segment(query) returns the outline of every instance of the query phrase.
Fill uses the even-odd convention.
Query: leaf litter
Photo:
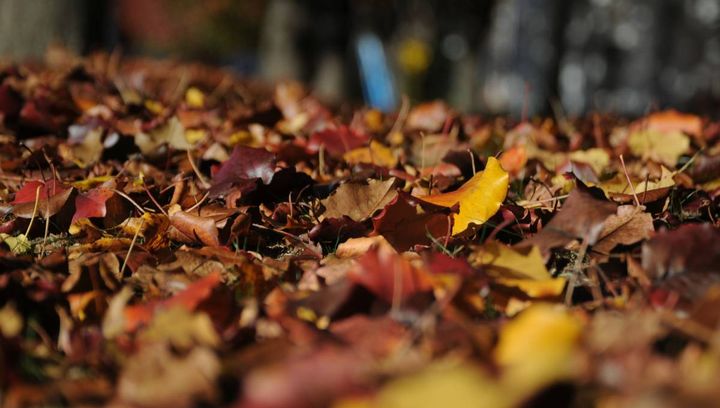
[[[114,58],[100,53],[83,60],[69,58],[48,64],[0,66],[0,405],[13,408],[30,406],[143,407],[321,407],[716,406],[720,388],[720,269],[720,190],[718,122],[688,113],[661,110],[631,121],[608,115],[560,121],[545,117],[522,122],[457,113],[441,101],[422,103],[392,114],[361,107],[351,112],[324,105],[298,83],[265,84],[238,79],[221,70],[200,65]]]

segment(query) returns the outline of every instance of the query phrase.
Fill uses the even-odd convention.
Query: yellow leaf
[[[32,246],[28,238],[24,234],[20,234],[16,236],[12,236],[8,234],[4,233],[0,233],[0,242],[4,242],[14,254],[21,255],[30,252],[32,248]]]
[[[163,105],[160,102],[152,100],[146,100],[144,104],[147,109],[152,112],[156,114],[160,114],[164,109]]]
[[[513,406],[517,401],[515,395],[505,393],[498,384],[483,372],[469,365],[450,365],[446,363],[437,363],[416,374],[394,380],[382,389],[374,402],[365,406],[380,408],[423,408],[438,407],[499,408]]]
[[[569,159],[575,162],[584,163],[590,165],[596,174],[600,175],[603,171],[610,163],[610,158],[605,149],[599,148],[590,148],[592,149],[574,151],[568,154]]]
[[[503,170],[496,158],[490,157],[483,172],[478,173],[457,190],[452,192],[423,197],[420,199],[426,202],[450,208],[459,203],[459,212],[454,215],[453,236],[468,230],[469,224],[483,224],[498,211],[507,194],[509,178],[508,173]]]
[[[577,360],[575,354],[575,346],[581,334],[582,324],[562,307],[548,304],[537,304],[530,307],[505,325],[500,333],[498,345],[495,350],[495,359],[503,370],[502,382],[513,395],[530,395],[542,387],[556,381],[571,377],[577,367]]]
[[[203,108],[205,101],[205,96],[202,91],[195,87],[191,87],[186,91],[185,98],[186,102],[190,107],[195,108]]]
[[[682,154],[686,153],[690,145],[690,140],[686,135],[678,131],[666,133],[654,130],[644,130],[631,133],[628,139],[628,144],[631,152],[636,156],[641,157],[645,160],[650,160],[664,164],[668,166],[675,166],[679,158]]]
[[[0,310],[0,334],[7,339],[14,337],[20,333],[24,324],[22,316],[16,309],[13,303],[6,303]]]
[[[90,177],[83,180],[76,181],[71,183],[72,186],[79,190],[84,191],[88,190],[93,187],[113,179],[113,176],[105,175],[107,176],[100,176]]]
[[[386,147],[379,142],[372,140],[369,147],[363,147],[354,149],[345,153],[343,157],[348,164],[356,164],[361,163],[374,164],[382,167],[391,168],[395,167],[397,163],[397,159],[390,148]]]
[[[185,138],[189,143],[193,145],[202,140],[206,137],[207,132],[205,130],[201,129],[189,129],[185,130]]]
[[[498,283],[505,286],[514,287],[531,297],[537,297],[556,296],[563,292],[566,282],[565,278],[553,278],[547,270],[540,251],[537,247],[530,247],[529,249],[517,250],[496,242],[487,242],[481,249],[470,255],[469,262],[476,267],[482,266],[487,273]]]
[[[220,340],[211,320],[205,313],[193,313],[179,307],[175,307],[169,309],[163,310],[155,315],[148,327],[140,334],[139,338],[145,342],[167,342],[180,349],[186,350],[195,345],[202,345],[214,347],[219,344]]]

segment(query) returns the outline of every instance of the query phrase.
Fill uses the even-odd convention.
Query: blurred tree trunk
[[[75,52],[81,52],[84,45],[85,23],[85,2],[81,0],[0,0],[0,57],[6,57],[16,59],[42,56],[49,45],[57,43],[62,45]]]

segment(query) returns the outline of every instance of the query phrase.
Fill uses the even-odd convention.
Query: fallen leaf
[[[217,357],[211,350],[201,347],[193,348],[185,356],[178,356],[162,344],[142,347],[140,351],[129,359],[120,374],[117,386],[117,396],[122,403],[130,406],[153,407],[194,407],[198,400],[212,401],[216,394],[215,381],[221,371],[221,364]]]
[[[537,304],[529,307],[501,329],[497,346],[494,353],[495,359],[502,370],[502,382],[507,386],[506,391],[518,396],[528,396],[544,386],[557,381],[570,378],[577,369],[578,361],[574,356],[576,347],[583,328],[580,322],[562,307],[548,304]]]
[[[606,196],[614,201],[624,203],[630,202],[635,200],[634,191],[640,204],[651,203],[667,196],[671,188],[676,185],[674,178],[675,173],[662,166],[660,178],[656,180],[645,180],[633,183],[634,189],[630,187],[624,174],[619,173],[613,178],[597,185],[602,189]]]
[[[649,238],[654,233],[654,228],[651,214],[645,212],[634,206],[627,205],[618,207],[616,215],[611,215],[604,224],[603,229],[592,248],[592,252],[595,258],[602,262],[606,262],[609,258],[610,251],[618,245],[630,245]]]
[[[644,160],[651,160],[665,165],[671,167],[675,166],[680,156],[686,153],[690,146],[690,139],[681,132],[662,133],[664,132],[649,130],[641,130],[631,133],[628,139],[628,143],[630,150],[635,156],[640,157]]]
[[[394,250],[393,246],[382,236],[374,236],[372,237],[365,237],[348,239],[347,241],[340,244],[335,251],[335,255],[339,258],[353,258],[364,254],[374,249],[382,248]]]
[[[397,165],[398,160],[391,149],[378,142],[373,139],[368,147],[362,147],[354,149],[344,153],[343,158],[347,163],[352,165],[361,163],[372,164],[383,167],[389,168],[393,168]]]
[[[459,212],[453,216],[454,220],[452,234],[457,235],[468,229],[471,224],[479,225],[484,223],[498,211],[507,194],[509,180],[508,173],[502,169],[496,158],[489,157],[485,170],[475,175],[457,190],[452,192],[420,197],[422,201],[450,208],[459,205]]]
[[[406,193],[398,193],[373,220],[373,233],[381,235],[387,239],[398,251],[405,251],[416,245],[430,245],[434,242],[443,242],[450,230],[450,219],[448,215],[441,212],[425,211],[415,202],[414,198]]]
[[[219,272],[213,272],[208,275],[188,285],[186,289],[180,292],[171,298],[155,302],[148,302],[132,306],[128,306],[123,310],[124,327],[127,332],[133,331],[141,325],[146,324],[151,320],[157,308],[165,308],[180,307],[188,311],[193,311],[204,300],[210,295],[212,291],[221,282],[221,276]]]
[[[403,303],[418,292],[426,292],[432,289],[431,282],[424,272],[415,268],[405,259],[393,251],[380,247],[371,250],[356,260],[358,266],[350,270],[347,277],[352,281],[364,287],[388,304]]]
[[[470,255],[468,260],[472,266],[482,268],[497,283],[501,285],[516,288],[531,297],[547,297],[558,296],[563,292],[566,282],[564,278],[553,278],[546,268],[545,263],[539,249],[534,246],[523,249],[515,249],[494,241],[484,243],[482,247],[476,248]]]
[[[688,273],[707,274],[715,274],[720,272],[720,230],[709,224],[688,224],[671,231],[663,230],[654,235],[651,239],[645,242],[642,247],[642,266],[654,279],[667,278]]]
[[[198,312],[192,313],[185,309],[178,307],[174,307],[164,310],[158,311],[145,329],[141,333],[139,337],[141,341],[146,343],[153,342],[160,342],[164,344],[169,344],[178,349],[183,350],[187,350],[196,345],[202,346],[215,347],[219,344],[220,340],[210,319],[207,314]]]
[[[85,168],[97,162],[101,159],[104,149],[102,138],[104,131],[102,127],[96,127],[92,128],[88,125],[83,126],[79,125],[72,125],[68,130],[69,134],[68,143],[60,146],[59,154],[66,160],[75,163],[78,167]]]
[[[442,129],[450,115],[449,107],[443,101],[433,101],[431,102],[421,103],[412,108],[408,114],[407,121],[407,126],[412,129],[420,130],[428,132],[435,132]]]
[[[87,193],[79,193],[75,199],[75,212],[72,219],[73,224],[79,220],[85,218],[92,218],[105,217],[107,212],[106,203],[114,194],[112,190],[100,187],[89,190]]]
[[[702,119],[696,115],[683,113],[674,110],[668,110],[660,112],[656,112],[638,120],[632,126],[640,129],[647,129],[664,133],[673,133],[680,132],[696,137],[702,135]]]
[[[166,145],[179,150],[190,150],[193,146],[187,140],[185,136],[185,128],[175,115],[167,121],[167,123],[146,133],[142,132],[135,134],[135,143],[144,155],[156,155],[161,146]]]
[[[613,203],[597,199],[583,188],[577,187],[570,194],[557,213],[545,227],[537,234],[520,242],[516,247],[523,247],[538,246],[543,253],[552,248],[563,246],[576,239],[581,239],[591,245],[596,243],[608,218],[616,213],[617,206]]]
[[[229,159],[223,163],[221,167],[213,177],[212,186],[209,191],[211,197],[216,197],[224,195],[236,184],[244,184],[259,179],[266,185],[271,183],[275,172],[276,159],[274,154],[262,148],[255,148],[238,145],[236,145]]]
[[[193,242],[198,240],[205,245],[212,246],[220,246],[218,230],[215,221],[211,218],[198,216],[179,210],[170,213],[170,224],[185,236]]]
[[[345,154],[352,151],[353,149],[360,148],[368,142],[369,137],[354,130],[344,125],[334,128],[329,128],[313,133],[308,143],[308,150],[313,153],[318,152],[322,147],[332,156],[340,158]]]
[[[430,408],[444,406],[462,408],[499,408],[515,406],[519,396],[508,393],[489,376],[478,368],[467,364],[454,364],[450,362],[438,362],[415,373],[394,380],[385,385],[374,399],[369,400],[367,405],[360,405],[360,407],[377,408]],[[336,407],[349,408],[354,406],[347,402],[347,405],[339,405]]]
[[[27,182],[16,194],[13,202],[13,214],[21,218],[29,218],[40,215],[46,219],[58,213],[64,206],[73,190],[73,187],[67,187],[57,180],[52,180],[48,182],[36,181]]]
[[[344,216],[348,216],[353,220],[359,222],[371,217],[375,212],[385,207],[388,203],[394,199],[397,193],[393,187],[395,182],[394,177],[383,181],[371,179],[366,184],[354,183],[346,183],[342,185],[329,197],[321,202],[327,210],[323,214],[325,218],[340,218]]]

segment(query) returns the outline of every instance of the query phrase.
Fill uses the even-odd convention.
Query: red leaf
[[[213,184],[210,190],[210,197],[217,197],[225,193],[236,184],[247,184],[248,181],[253,181],[259,179],[265,184],[269,184],[271,181],[275,172],[276,158],[274,154],[262,148],[254,148],[238,145],[234,149],[229,159],[225,161],[213,178]]]
[[[433,243],[428,234],[432,235],[436,239],[443,240],[450,230],[448,215],[440,212],[434,212],[420,209],[413,198],[405,193],[399,193],[383,210],[379,215],[373,218],[374,233],[382,235],[399,251],[405,251],[416,245],[427,245]]]
[[[321,146],[331,155],[335,157],[342,157],[343,154],[355,148],[365,145],[369,140],[368,136],[355,131],[344,125],[334,128],[327,128],[312,135],[309,141],[308,148],[313,153],[319,151]]]
[[[166,300],[145,303],[126,307],[124,311],[125,327],[125,331],[133,331],[140,326],[149,322],[158,308],[163,308],[180,307],[189,311],[194,311],[200,303],[208,298],[214,289],[221,281],[221,277],[219,272],[212,272],[206,276],[190,284],[185,290]]]
[[[106,201],[113,196],[114,192],[112,190],[104,188],[95,188],[84,194],[80,194],[76,197],[75,202],[76,211],[72,219],[72,223],[83,218],[90,218],[105,217],[107,212],[106,205]]]
[[[349,272],[348,279],[364,287],[381,299],[391,305],[395,299],[403,302],[417,293],[431,290],[431,284],[429,278],[421,271],[413,267],[408,260],[389,249],[373,249],[357,260],[357,267]]]
[[[36,180],[26,183],[15,195],[15,199],[11,203],[13,206],[13,212],[17,217],[24,218],[32,218],[35,211],[36,199],[37,201],[37,214],[41,214],[46,219],[60,211],[65,204],[72,191],[72,187],[65,186],[60,182],[54,179],[47,182]]]

